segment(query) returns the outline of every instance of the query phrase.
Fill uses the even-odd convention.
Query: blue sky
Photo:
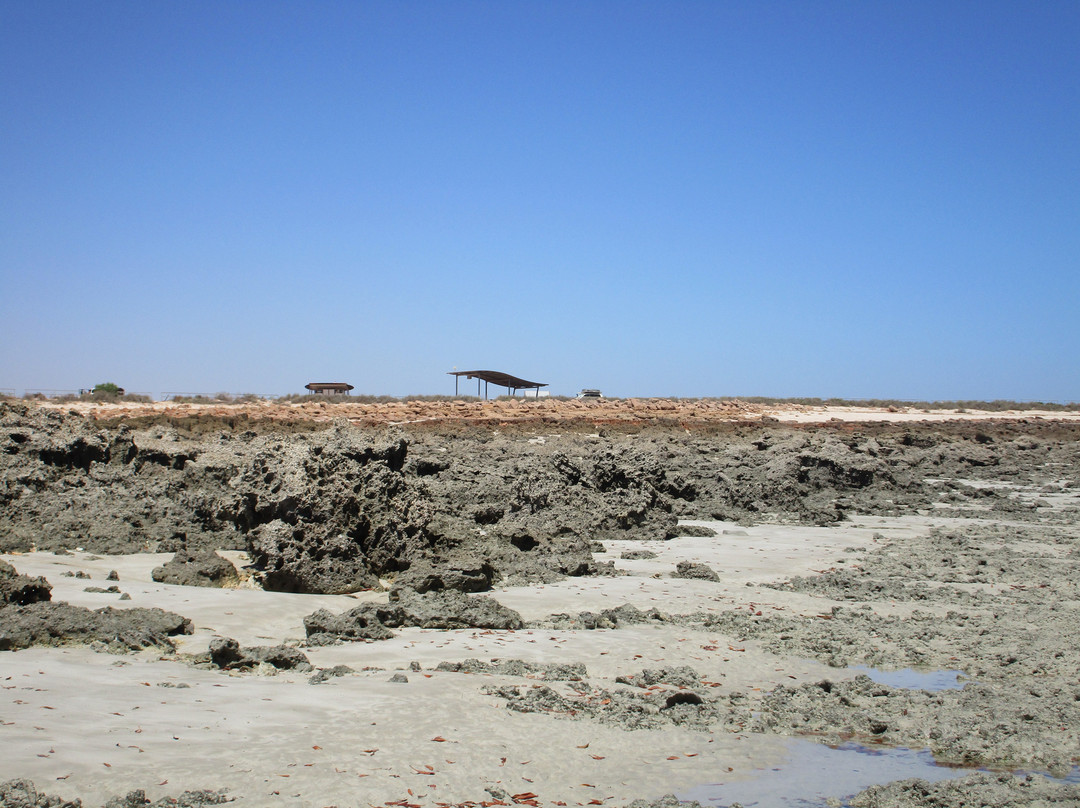
[[[308,381],[349,381],[358,392],[399,395],[453,392],[452,369],[494,369],[548,383],[556,395],[594,386],[616,396],[770,395],[962,399],[1080,400],[1080,4],[1069,2],[529,2],[69,2],[2,0],[0,21],[0,388],[72,389],[110,380],[134,391],[299,393]]]

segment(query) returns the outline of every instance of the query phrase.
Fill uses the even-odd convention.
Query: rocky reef
[[[600,539],[661,539],[676,535],[678,519],[758,519],[825,524],[844,519],[847,512],[902,513],[918,507],[977,507],[1025,519],[1025,507],[992,487],[962,482],[989,478],[1022,482],[1028,470],[1047,463],[1069,465],[1077,426],[1062,423],[956,422],[917,428],[903,424],[837,424],[806,427],[748,423],[712,424],[695,430],[640,426],[563,425],[556,431],[537,424],[497,427],[465,425],[356,426],[343,419],[320,425],[259,424],[245,419],[99,422],[80,414],[0,402],[0,551],[59,550],[80,547],[100,553],[167,551],[179,554],[161,573],[175,581],[213,583],[220,572],[198,572],[195,560],[214,550],[245,550],[252,559],[255,577],[267,590],[337,594],[390,584],[424,590],[483,591],[498,583],[536,583],[596,573],[592,550]]]

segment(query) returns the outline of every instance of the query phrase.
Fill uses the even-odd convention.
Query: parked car
[[[582,389],[576,397],[580,399],[603,398],[602,392],[598,389]]]

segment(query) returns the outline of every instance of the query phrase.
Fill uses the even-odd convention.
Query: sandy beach
[[[385,803],[403,798],[425,804],[491,800],[490,788],[513,794],[534,792],[546,803],[621,802],[697,786],[720,770],[735,779],[783,758],[785,742],[750,734],[716,737],[694,730],[630,732],[615,726],[507,712],[501,701],[482,692],[493,684],[524,684],[519,678],[434,671],[438,663],[472,658],[584,663],[593,685],[614,686],[614,677],[652,667],[691,665],[726,689],[770,688],[783,681],[815,681],[830,672],[823,664],[773,656],[714,632],[650,626],[618,631],[508,631],[407,629],[391,640],[307,650],[316,668],[349,665],[358,673],[309,686],[310,673],[228,674],[198,669],[152,652],[117,659],[82,648],[29,649],[4,660],[11,704],[22,702],[3,728],[8,757],[4,769],[43,783],[58,781],[54,791],[96,800],[168,780],[159,793],[213,787],[248,796],[254,805],[278,795],[297,805]],[[657,560],[625,563],[632,576],[500,590],[494,595],[530,620],[565,611],[600,610],[625,603],[686,613],[712,608],[816,610],[809,599],[746,585],[835,564],[845,549],[869,543],[872,530],[852,529],[824,539],[826,531],[797,529],[732,536],[723,542],[689,539],[655,543]],[[133,604],[159,606],[193,618],[198,631],[176,644],[179,657],[205,651],[212,636],[232,636],[247,646],[303,639],[302,617],[322,606],[340,612],[353,605],[351,596],[290,595],[241,589],[211,591],[153,583],[149,572],[164,556],[58,557],[45,553],[4,557],[23,572],[59,581],[54,597],[94,608],[118,596],[82,593],[86,580],[60,577],[64,571],[84,570],[99,582],[114,568]],[[671,569],[677,560],[694,560],[727,570],[722,584],[651,577],[654,571]],[[388,681],[397,671],[405,672],[407,684]]]

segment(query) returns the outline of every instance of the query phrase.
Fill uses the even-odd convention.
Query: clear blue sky
[[[349,381],[363,394],[452,393],[451,369],[495,369],[547,383],[557,395],[595,386],[614,396],[743,395],[1080,400],[1080,2],[814,2],[456,1],[378,2],[104,2],[0,0],[0,387],[68,389],[110,380],[134,391],[299,393],[306,381]]]

